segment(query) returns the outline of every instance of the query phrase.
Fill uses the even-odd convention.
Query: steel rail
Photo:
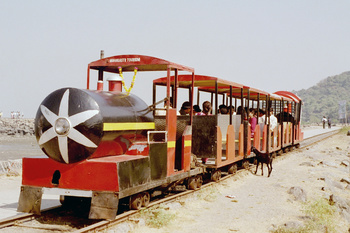
[[[30,221],[36,218],[37,215],[36,215],[32,213],[20,213],[20,214],[13,216],[0,220],[0,229],[8,227],[15,225],[17,225],[24,222]],[[62,206],[55,206],[45,209],[43,209],[41,213],[46,213],[53,210],[59,209]]]

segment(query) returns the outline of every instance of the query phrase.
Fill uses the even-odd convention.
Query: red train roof
[[[90,69],[94,69],[97,70],[102,69],[107,72],[118,73],[118,67],[122,67],[123,72],[128,71],[134,71],[134,68],[137,67],[139,71],[166,71],[168,67],[172,69],[178,69],[183,71],[194,72],[193,68],[185,66],[171,62],[158,58],[149,56],[141,55],[119,55],[105,58],[90,63],[89,65]]]
[[[232,93],[233,97],[241,97],[241,89],[243,89],[243,94],[246,98],[249,90],[251,100],[252,99],[257,99],[258,93],[260,94],[260,99],[264,99],[270,93],[254,88],[250,87],[237,83],[217,78],[212,76],[199,75],[195,75],[194,87],[198,87],[198,90],[208,92],[215,92],[215,85],[217,82],[218,92],[219,94],[230,93],[230,86],[232,86]],[[178,75],[178,86],[183,88],[187,88],[191,86],[192,82],[192,75],[184,75],[180,74],[182,75]],[[166,77],[156,79],[152,82],[157,85],[166,85],[167,79]],[[174,85],[174,76],[171,76],[171,85]]]
[[[297,103],[301,102],[301,99],[293,93],[286,91],[278,91],[273,93],[281,96],[286,97]]]

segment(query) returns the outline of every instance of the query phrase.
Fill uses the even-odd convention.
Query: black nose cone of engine
[[[74,88],[64,88],[55,91],[45,98],[38,109],[35,121],[35,134],[39,145],[46,155],[55,160],[62,163],[74,163],[88,158],[97,148],[103,134],[103,122],[99,107],[95,100],[88,94],[82,90]]]

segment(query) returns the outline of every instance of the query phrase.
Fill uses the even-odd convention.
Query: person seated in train
[[[270,111],[270,130],[273,131],[276,127],[278,122],[276,117],[274,115],[273,108],[271,108]]]
[[[283,122],[294,122],[294,117],[292,116],[293,115],[285,111],[283,111],[283,112],[276,115],[277,118],[279,123],[281,124]],[[281,114],[284,114],[282,115],[283,119],[281,119]]]
[[[275,146],[277,143],[277,136],[274,132],[274,130],[277,126],[278,122],[276,117],[274,115],[273,108],[271,108],[270,111],[270,126],[271,138],[271,142],[273,142]]]
[[[248,120],[251,127],[251,136],[253,139],[254,135],[254,131],[257,124],[257,115],[255,109],[250,109],[249,114],[249,120]]]
[[[158,109],[155,111],[155,115],[160,116],[165,116],[166,114],[166,109],[168,100],[166,99],[164,102],[164,108],[162,109]],[[172,108],[173,98],[174,97],[170,97],[170,108],[169,106],[170,110]]]
[[[242,106],[239,106],[237,109],[237,115],[241,115],[242,113]]]
[[[243,119],[246,120],[248,120],[248,114],[247,116],[248,109],[246,108],[242,108],[242,106],[239,106],[237,109],[237,115],[243,115]]]
[[[185,101],[182,105],[180,111],[179,110],[180,115],[190,115],[191,107],[191,105],[189,101]]]
[[[258,124],[265,124],[265,120],[266,116],[265,115],[265,111],[261,109],[259,109],[259,113]],[[266,122],[268,122],[268,119],[266,119]]]
[[[197,113],[199,113],[203,110],[201,110],[199,105],[194,105],[193,108],[193,115],[197,115]]]
[[[236,115],[235,108],[234,106],[231,106],[227,109],[230,109],[231,107],[232,115]]]
[[[218,113],[224,115],[228,114],[229,112],[227,106],[223,104],[222,103],[219,107]]]
[[[203,101],[202,108],[203,108],[202,112],[197,113],[196,115],[200,115],[204,116],[207,115],[211,115],[212,107],[210,102],[209,101],[205,101],[204,103]]]

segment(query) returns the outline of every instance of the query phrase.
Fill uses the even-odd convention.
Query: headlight
[[[55,123],[55,130],[58,135],[67,135],[70,129],[70,123],[68,119],[64,118],[58,118]]]

